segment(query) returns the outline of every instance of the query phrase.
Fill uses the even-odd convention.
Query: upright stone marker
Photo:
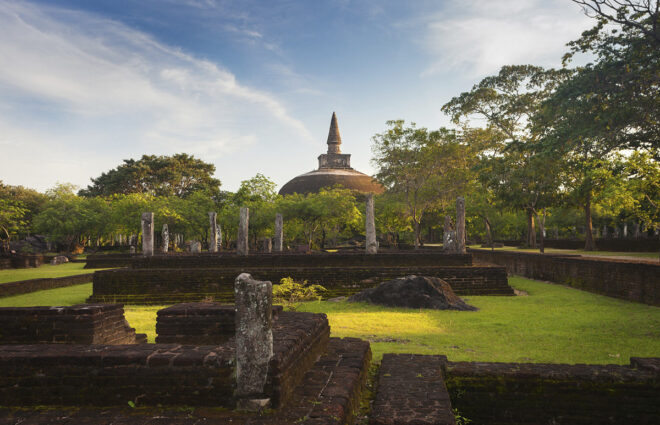
[[[248,255],[249,250],[248,241],[249,214],[249,209],[246,207],[240,207],[240,218],[238,231],[237,246],[237,253],[240,255]]]
[[[162,237],[162,244],[161,249],[162,253],[166,253],[168,252],[169,242],[169,233],[168,226],[167,224],[163,224],[161,235]]]
[[[452,225],[451,217],[447,214],[444,221],[443,236],[443,250],[448,253],[455,252],[456,249],[455,244],[455,234],[453,230]]]
[[[201,253],[201,242],[196,240],[194,240],[190,242],[190,252],[193,253]]]
[[[366,198],[366,221],[365,225],[366,233],[366,254],[377,254],[378,245],[376,235],[375,221],[374,210],[374,203],[373,194],[368,194]]]
[[[208,212],[209,217],[210,227],[209,233],[210,237],[209,246],[209,252],[218,252],[218,243],[217,241],[218,237],[217,214],[216,212]]]
[[[240,399],[238,407],[249,410],[255,410],[268,404],[263,394],[268,374],[268,365],[273,353],[272,318],[272,284],[268,281],[255,281],[250,274],[242,273],[235,280],[236,359],[236,395]]]
[[[465,222],[465,199],[462,197],[458,197],[456,203],[456,252],[460,254],[466,253],[466,245]]]
[[[142,228],[142,254],[146,256],[153,256],[154,252],[154,212],[147,212],[142,214],[141,220]]]
[[[273,249],[277,252],[283,252],[283,217],[281,213],[277,213],[275,220],[275,226],[274,245]]]

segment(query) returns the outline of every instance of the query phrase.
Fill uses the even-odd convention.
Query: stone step
[[[447,361],[445,356],[438,356],[403,354],[384,354],[378,377],[376,398],[373,404],[370,425],[455,425],[455,418],[452,409],[450,398],[444,380],[443,368]]]

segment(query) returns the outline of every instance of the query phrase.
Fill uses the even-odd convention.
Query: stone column
[[[269,401],[263,394],[268,374],[268,365],[273,353],[272,318],[272,284],[268,281],[255,281],[250,274],[242,273],[235,279],[235,288],[236,364],[236,394],[240,400],[237,407],[240,409],[255,410],[268,406]]]
[[[169,235],[168,226],[167,224],[163,224],[161,235],[162,235],[162,244],[161,249],[162,253],[166,253],[168,252],[169,240]]]
[[[456,203],[456,252],[460,254],[466,253],[466,245],[465,222],[465,199],[462,197],[458,197]]]
[[[147,212],[142,214],[141,220],[142,230],[142,254],[146,256],[152,256],[154,253],[154,212]]]
[[[455,239],[450,216],[446,215],[444,220],[443,237],[443,250],[448,253],[453,253],[455,250],[454,241]]]
[[[249,233],[248,235],[249,219],[249,209],[246,207],[240,207],[240,218],[238,231],[237,246],[237,253],[240,255],[248,255],[249,249],[248,241]]]
[[[366,233],[366,254],[376,254],[378,246],[376,235],[375,221],[374,210],[374,203],[373,194],[368,194],[366,198],[366,211],[365,215],[366,219],[365,227]]]
[[[273,249],[277,252],[283,252],[283,217],[281,213],[277,213],[275,220],[275,226],[274,245]]]
[[[217,217],[217,212],[208,212],[210,225],[209,234],[210,238],[209,245],[209,252],[218,252],[218,245],[217,238],[218,234]]]

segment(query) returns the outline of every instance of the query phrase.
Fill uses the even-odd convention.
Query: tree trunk
[[[414,220],[414,231],[415,235],[414,248],[415,250],[419,249],[421,240],[421,227],[419,222]]]
[[[585,218],[585,251],[593,251],[595,247],[592,230],[593,231],[592,219],[591,210],[591,193],[588,193],[586,201],[584,206]]]
[[[541,253],[544,253],[545,228],[546,211],[544,208],[542,217],[539,221],[540,241],[539,248]]]
[[[487,217],[483,217],[484,219],[486,231],[487,244],[492,247],[493,247],[493,239],[492,235],[491,224],[488,218]]]
[[[527,248],[536,248],[536,235],[534,215],[534,209],[528,207],[527,212]]]

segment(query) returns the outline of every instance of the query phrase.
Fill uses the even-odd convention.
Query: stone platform
[[[219,269],[211,268],[191,268],[121,269],[98,271],[94,273],[93,293],[88,302],[120,302],[130,304],[156,304],[199,301],[211,297],[214,301],[230,303],[234,301],[233,285],[234,277],[243,272],[249,272],[255,279],[266,280],[277,283],[284,277],[291,277],[295,280],[323,285],[328,291],[323,296],[327,298],[351,295],[364,289],[376,286],[381,282],[409,275],[438,277],[449,283],[458,296],[473,295],[514,295],[513,290],[508,284],[505,268],[496,266],[418,266],[381,266],[365,267],[361,266],[325,267],[253,267],[249,269],[228,267]]]
[[[235,343],[231,340],[224,344],[197,346],[173,344],[105,345],[66,345],[62,344],[8,345],[0,346],[0,399],[3,405],[38,405],[42,404],[124,406],[128,401],[154,406],[158,404],[225,407],[233,408],[235,403]],[[280,314],[273,324],[273,356],[270,360],[265,392],[275,407],[284,404],[309,368],[326,349],[329,336],[328,319],[322,314],[285,312]]]
[[[124,316],[123,304],[82,304],[73,306],[53,307],[6,307],[0,308],[0,345],[6,344],[138,344],[146,342],[146,334],[136,334],[135,329],[130,327]]]
[[[224,409],[185,406],[165,409],[159,408],[142,408],[139,401],[136,408],[132,409],[123,404],[124,407],[74,407],[50,406],[45,408],[7,407],[10,403],[4,403],[0,410],[0,425],[31,424],[121,425],[154,425],[158,424],[185,425],[226,425],[230,424],[263,425],[303,424],[314,425],[346,424],[350,422],[359,404],[360,394],[366,380],[371,354],[368,342],[350,338],[330,338],[327,350],[302,377],[286,407],[273,412],[266,412],[262,415],[240,413]]]

